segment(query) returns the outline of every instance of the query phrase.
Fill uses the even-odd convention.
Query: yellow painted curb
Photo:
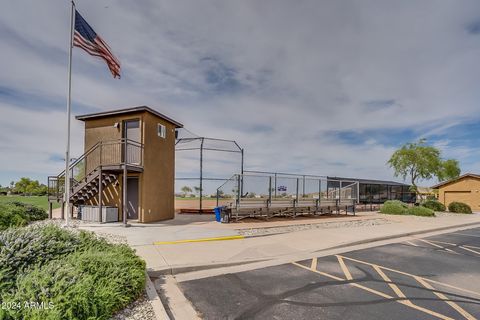
[[[211,238],[189,239],[183,240],[169,241],[165,241],[155,242],[152,244],[157,245],[178,244],[184,243],[203,242],[212,241],[216,241],[233,240],[244,239],[245,237],[241,235],[236,236],[215,237]]]

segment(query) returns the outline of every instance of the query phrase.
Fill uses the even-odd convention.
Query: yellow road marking
[[[399,303],[417,310],[431,315],[444,320],[455,320],[453,319],[433,311],[416,305],[407,300],[392,300]],[[357,283],[347,283],[347,284],[369,292],[387,299],[394,299],[394,297],[379,291],[369,288]],[[340,281],[344,281],[347,280],[327,273],[316,270],[313,270],[307,267],[292,261],[292,264],[302,268],[319,274],[332,279]]]
[[[157,245],[176,244],[187,243],[200,242],[215,241],[234,240],[245,239],[245,237],[241,235],[236,235],[238,236],[233,236],[217,237],[209,238],[189,239],[183,240],[167,241],[163,241],[155,242],[152,244]]]
[[[377,266],[373,266],[373,267],[377,273],[381,276],[384,281],[387,282],[390,287],[395,293],[398,297],[405,298],[407,298],[406,297],[402,291],[401,291],[397,285],[393,283],[389,277]]]
[[[461,248],[468,251],[475,253],[480,255],[480,252],[466,247],[467,246],[460,246],[460,248]]]
[[[313,270],[316,270],[317,268],[317,263],[318,257],[317,259],[316,257],[312,259],[311,266],[310,268]]]
[[[343,258],[337,255],[336,256],[337,258],[341,268],[347,280],[352,280],[353,278],[347,267],[344,262]]]
[[[406,241],[404,242],[412,246],[418,247],[419,246],[414,243],[410,241]]]
[[[412,277],[418,277],[428,282],[440,285],[468,293],[478,296],[480,296],[480,293],[478,292],[473,291],[454,286],[449,284],[426,278],[417,276],[409,273],[382,266],[371,263],[353,258],[348,257],[344,256],[340,256],[343,258],[349,260],[367,265],[373,266],[377,266],[384,270],[390,271]]]
[[[426,243],[436,247],[444,250],[451,253],[458,254],[458,253],[452,250],[439,245],[427,240],[423,239],[416,239],[418,240]]]
[[[292,264],[305,269],[322,275],[329,278],[340,281],[344,281],[345,279],[332,275],[331,275],[327,273],[316,270],[312,270],[312,269],[302,265],[296,262],[292,262]]]
[[[420,277],[414,277],[416,281],[417,281],[425,287],[430,290],[438,297],[444,301],[464,317],[469,320],[476,320],[476,318],[474,317],[469,313],[454,302],[449,300],[449,298],[443,294],[439,292],[436,292],[434,287]]]

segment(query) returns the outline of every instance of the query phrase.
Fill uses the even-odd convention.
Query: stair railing
[[[71,163],[69,168],[71,180],[70,186],[72,191],[90,174],[98,168],[102,166],[108,166],[125,165],[143,167],[143,144],[132,140],[121,138],[123,139],[101,141],[97,143],[89,149],[81,156]],[[60,200],[64,192],[65,180],[65,169],[59,175],[48,177],[48,189],[49,199],[53,199]]]

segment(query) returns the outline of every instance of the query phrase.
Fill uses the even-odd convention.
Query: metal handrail
[[[127,165],[129,164],[143,166],[143,150],[144,148],[142,143],[128,139],[122,138],[121,139],[100,141],[96,143],[77,159],[68,166],[72,174],[69,178],[72,180],[71,189],[75,188],[79,183],[98,168],[106,164],[102,158],[104,149],[101,149],[113,145],[118,145],[120,148],[114,151],[113,155],[114,161],[107,165]],[[65,169],[61,173],[56,176],[48,177],[49,183],[49,194],[54,194],[58,198],[60,194],[60,181],[65,180]],[[130,163],[127,155],[128,146],[132,146],[140,148],[138,163]],[[78,166],[82,165],[83,161],[83,169],[82,178],[77,181],[73,175],[73,171]],[[89,158],[96,150],[100,150],[99,158],[94,158],[95,166],[88,168]],[[50,186],[50,181],[53,185]],[[52,189],[55,192],[50,192]],[[107,157],[110,159],[113,157]]]

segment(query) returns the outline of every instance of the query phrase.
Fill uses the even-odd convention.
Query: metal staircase
[[[70,197],[69,202],[76,206],[87,203],[100,193],[105,188],[112,184],[119,185],[119,175],[124,172],[143,172],[143,144],[134,141],[123,139],[98,142],[70,165]],[[48,177],[48,198],[50,202],[63,202],[65,187],[65,170],[58,175]]]

